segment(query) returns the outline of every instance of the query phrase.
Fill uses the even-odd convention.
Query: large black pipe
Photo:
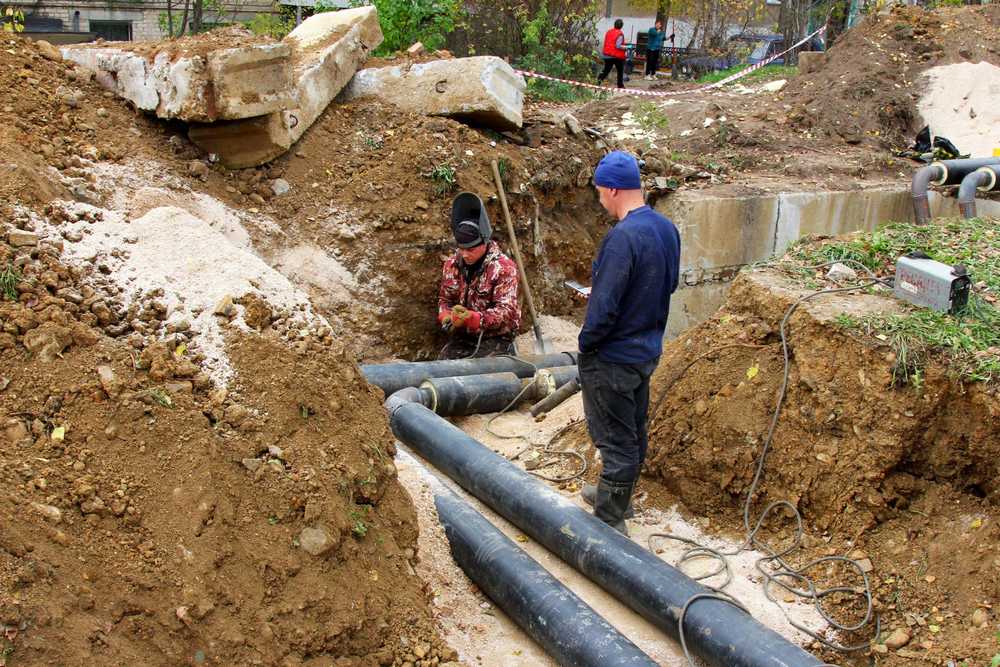
[[[512,541],[505,536],[480,514],[452,493],[445,492],[435,495],[435,506],[449,542],[452,555],[464,572],[510,617],[553,657],[558,664],[570,667],[655,667],[656,663],[589,606],[556,579]]]
[[[977,216],[975,196],[977,192],[988,192],[1000,188],[1000,164],[984,166],[969,174],[962,180],[958,195],[958,205],[963,218],[969,219]]]
[[[930,221],[931,217],[928,194],[929,185],[958,185],[969,174],[983,166],[1000,163],[1000,157],[963,159],[937,161],[916,171],[911,183],[911,195],[913,200],[915,220],[915,224],[925,224]]]
[[[712,592],[569,501],[420,404],[412,402],[405,391],[387,400],[392,430],[397,437],[487,505],[668,634],[678,640],[678,615],[690,598]],[[694,652],[707,662],[718,667],[817,667],[823,663],[727,602],[705,598],[691,604],[684,622],[685,639]]]
[[[500,373],[428,379],[419,385],[420,397],[418,401],[440,416],[455,416],[501,412],[517,400],[535,401],[548,395],[577,377],[577,366],[541,369],[534,378],[523,379],[512,373]]]
[[[414,387],[431,378],[464,376],[508,372],[514,373],[520,377],[529,377],[535,374],[536,369],[576,365],[574,353],[565,352],[557,354],[496,357],[420,362],[402,362],[383,364],[366,364],[361,366],[361,372],[369,382],[381,388],[387,397],[405,387]]]

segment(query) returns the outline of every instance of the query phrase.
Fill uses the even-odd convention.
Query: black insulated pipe
[[[960,184],[967,175],[984,166],[1000,163],[1000,157],[961,159],[939,161],[935,162],[918,170],[914,174],[911,185],[911,195],[913,200],[915,220],[915,224],[925,224],[931,220],[928,193],[928,189],[931,184],[942,186]]]
[[[560,665],[568,667],[653,667],[657,664],[588,605],[556,579],[511,540],[504,535],[478,512],[452,493],[435,494],[435,506],[449,542],[452,555],[464,572],[511,618],[543,648]]]
[[[712,592],[572,503],[420,404],[407,401],[405,396],[392,396],[387,403],[391,427],[396,437],[495,511],[675,639],[679,639],[678,616],[688,600]],[[685,639],[694,653],[715,667],[819,667],[821,661],[727,602],[705,598],[692,603],[684,620]]]
[[[418,401],[440,416],[456,416],[500,412],[517,401],[535,401],[552,393],[577,376],[577,366],[570,366],[551,369],[542,369],[532,378],[523,379],[512,373],[503,373],[428,379],[421,384],[422,399]]]
[[[554,392],[543,398],[530,408],[530,414],[534,417],[547,413],[556,408],[566,400],[580,391],[581,389],[578,378],[575,378]]]
[[[564,352],[557,354],[495,357],[421,362],[401,362],[382,364],[366,364],[361,366],[361,372],[370,383],[382,389],[386,397],[405,387],[414,387],[431,378],[464,376],[508,372],[514,373],[520,377],[532,377],[537,369],[576,365],[575,353]]]
[[[958,203],[961,214],[965,219],[975,218],[977,214],[975,197],[977,192],[987,192],[1000,189],[1000,165],[989,165],[980,168],[969,174],[962,180],[958,196]]]

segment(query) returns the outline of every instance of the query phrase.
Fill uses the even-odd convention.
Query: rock
[[[319,557],[325,555],[338,546],[338,540],[334,539],[324,528],[304,528],[299,535],[299,544],[302,549],[311,555]]]
[[[23,421],[19,420],[11,420],[4,428],[4,435],[7,441],[12,444],[16,444],[28,437],[29,432]]]
[[[10,245],[15,247],[36,246],[38,242],[39,238],[37,234],[31,232],[20,230],[11,230],[7,236],[7,240]]]
[[[567,130],[573,135],[579,135],[583,133],[583,128],[578,119],[576,119],[574,115],[567,113],[561,118]]]
[[[909,643],[911,636],[908,630],[903,628],[896,628],[885,641],[885,646],[891,650],[896,650],[905,646]]]
[[[827,279],[839,283],[855,282],[858,277],[856,271],[847,265],[840,263],[836,263],[831,266],[827,273]]]
[[[174,58],[165,53],[155,57],[133,51],[130,45],[96,47],[92,45],[66,46],[62,51],[65,58],[93,72],[98,83],[141,109],[165,119],[175,118],[188,122],[211,123],[217,121],[257,117],[284,109],[294,109],[293,97],[291,47],[284,42],[211,49],[189,54],[180,51]]]
[[[69,330],[51,322],[44,322],[42,325],[25,333],[23,343],[26,348],[44,362],[50,362],[58,356],[68,347],[72,340]]]
[[[33,502],[30,505],[32,509],[42,515],[47,520],[53,523],[60,523],[62,519],[62,513],[60,509],[55,506]]]
[[[270,445],[267,449],[269,455],[275,458],[284,460],[284,454],[283,450],[279,447],[274,445]]]
[[[358,68],[383,39],[376,7],[366,6],[316,14],[301,23],[281,43],[291,47],[291,80],[292,100],[273,111],[250,118],[192,126],[189,130],[189,139],[208,153],[215,153],[227,168],[236,169],[263,164],[286,152],[312,125],[349,81]]]
[[[787,80],[783,79],[773,81],[769,82],[763,85],[760,90],[763,92],[772,93],[776,93],[782,90],[787,84]]]
[[[62,53],[53,45],[47,41],[43,40],[37,40],[35,45],[42,57],[50,61],[59,62],[63,60]]]
[[[695,411],[697,415],[702,416],[707,412],[708,408],[706,401],[702,400],[698,400],[695,405]]]
[[[414,204],[417,209],[425,211],[429,209],[429,204],[426,200],[422,199],[417,199]]]
[[[261,459],[255,458],[244,458],[241,462],[244,467],[251,472],[255,472],[262,464]]]
[[[411,45],[406,51],[407,55],[412,56],[418,56],[424,53],[426,49],[422,42],[418,41]]]
[[[270,186],[274,196],[281,196],[287,193],[291,190],[291,186],[285,179],[277,178],[271,182]]]
[[[107,394],[113,398],[117,397],[121,391],[121,384],[116,378],[110,366],[102,365],[97,367],[97,373],[102,387]]]
[[[975,627],[984,627],[989,621],[989,614],[985,609],[977,608],[972,615],[972,625]]]
[[[233,301],[233,297],[228,294],[221,298],[214,308],[213,313],[216,315],[227,317],[232,317],[236,311]]]
[[[510,130],[522,127],[523,98],[526,85],[524,79],[503,60],[493,55],[435,61],[414,65],[359,70],[339,98],[345,101],[360,98],[375,97],[410,112],[449,117],[488,126],[497,130]]]
[[[190,176],[199,178],[203,181],[207,179],[209,172],[208,165],[199,160],[193,160],[188,163],[188,173]]]

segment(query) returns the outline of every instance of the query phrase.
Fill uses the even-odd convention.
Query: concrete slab
[[[411,112],[450,117],[503,130],[508,130],[521,127],[524,92],[526,88],[525,80],[503,60],[493,56],[481,56],[363,70],[359,71],[341,95],[341,100],[376,97]]]
[[[188,130],[191,141],[207,152],[217,154],[222,163],[230,168],[243,168],[262,164],[283,154],[304,134],[347,83],[368,56],[383,40],[376,9],[372,6],[316,14],[298,26],[283,42],[291,51],[292,73],[292,99],[285,109],[257,118],[193,126]]]
[[[101,85],[133,103],[136,107],[165,119],[178,119],[190,122],[209,122],[258,116],[285,108],[292,101],[291,50],[288,44],[274,43],[213,50],[206,53],[177,57],[166,51],[146,53],[125,47],[113,47],[78,45],[61,47],[63,57],[95,72],[95,78]]]

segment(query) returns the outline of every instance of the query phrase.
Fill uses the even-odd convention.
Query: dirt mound
[[[840,38],[828,53],[827,61],[818,72],[799,76],[790,80],[781,102],[792,106],[789,117],[795,127],[831,137],[838,137],[848,143],[899,149],[909,147],[921,121],[916,108],[924,88],[922,72],[935,66],[966,61],[1000,64],[1000,6],[993,4],[928,10],[915,6],[895,5],[888,14],[870,16]]]
[[[857,316],[899,308],[891,298],[878,294],[827,295],[801,305],[788,326],[791,363],[786,397],[751,513],[751,522],[770,501],[788,500],[801,511],[809,531],[795,562],[837,553],[872,561],[876,611],[882,615],[885,632],[876,644],[882,644],[893,628],[906,629],[913,643],[882,664],[905,664],[902,658],[973,659],[969,664],[985,664],[996,652],[987,608],[977,614],[982,626],[969,621],[977,606],[1000,595],[992,569],[996,566],[1000,489],[996,482],[1000,437],[1000,403],[995,386],[956,383],[945,366],[929,361],[919,386],[898,387],[893,373],[896,357],[887,341],[853,335],[837,323],[844,312]],[[809,291],[773,269],[760,269],[739,276],[722,311],[667,346],[652,386],[653,399],[667,395],[651,418],[647,474],[664,486],[666,495],[652,494],[663,505],[679,501],[695,514],[708,516],[719,531],[742,534],[742,509],[771,419],[784,368],[778,326],[788,306]],[[786,546],[792,535],[791,522],[766,528],[769,540]],[[942,548],[941,536],[950,532],[963,546]],[[841,618],[859,610],[827,601]],[[873,639],[870,634],[845,638],[854,642]],[[851,663],[840,656],[837,664],[867,664],[866,659]]]

